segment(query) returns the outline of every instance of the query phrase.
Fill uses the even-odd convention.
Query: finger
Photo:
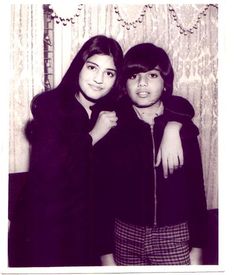
[[[168,159],[168,170],[171,175],[174,171],[174,164],[173,159],[169,158]]]
[[[155,167],[158,167],[160,165],[161,159],[161,150],[159,149],[156,159]]]
[[[177,154],[174,158],[173,163],[173,169],[176,170],[180,167],[178,155]]]
[[[183,151],[181,151],[178,156],[179,162],[179,166],[182,167],[184,163],[184,160]]]
[[[164,158],[164,161],[162,157],[163,174],[163,175],[165,179],[168,178],[168,163],[167,159]]]
[[[114,111],[103,111],[108,115],[116,115],[116,112]]]
[[[104,115],[108,117],[112,116],[116,116],[116,112],[114,111],[102,111],[98,114],[100,115]]]
[[[116,116],[112,117],[113,122],[114,121],[117,121],[119,119],[117,118],[119,117]]]
[[[119,118],[115,115],[117,114],[110,114],[106,113],[105,115],[104,113],[104,116],[110,119],[114,119],[117,118],[115,119]]]
[[[117,126],[117,122],[115,121],[111,123],[111,128],[113,128]]]
[[[112,122],[117,122],[118,120],[118,118],[117,117],[116,117],[109,118],[109,121]]]
[[[100,111],[99,115],[102,115],[110,113],[107,111]]]

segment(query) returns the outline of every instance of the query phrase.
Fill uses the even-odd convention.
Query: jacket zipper
[[[151,131],[152,144],[153,158],[153,163],[154,179],[154,226],[158,225],[157,224],[157,191],[156,180],[156,176],[155,159],[155,154],[156,148],[155,148],[154,131],[154,125],[150,125]]]

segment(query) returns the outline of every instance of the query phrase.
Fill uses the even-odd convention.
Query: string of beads
[[[121,26],[127,29],[128,30],[130,30],[131,27],[136,28],[138,23],[142,23],[145,15],[148,9],[150,9],[154,6],[150,4],[147,4],[146,6],[145,4],[139,16],[136,20],[130,22],[122,18],[121,14],[120,13],[118,5],[116,5],[114,6],[114,10],[117,15],[118,16],[117,21],[121,22]]]
[[[193,34],[194,30],[196,30],[197,29],[199,24],[202,17],[207,15],[207,10],[208,10],[210,6],[212,6],[216,8],[219,6],[211,4],[207,4],[203,10],[198,14],[196,22],[194,23],[192,27],[188,28],[183,27],[183,25],[181,24],[179,19],[175,10],[171,4],[168,4],[168,9],[174,21],[176,21],[176,25],[179,29],[180,34],[188,35],[189,34]]]
[[[75,18],[80,16],[80,13],[82,9],[84,4],[79,4],[76,12],[72,17],[68,18],[61,17],[54,12],[52,5],[49,5],[49,9],[51,10],[51,17],[54,19],[57,24],[59,24],[61,22],[64,26],[68,25],[66,24],[70,22],[73,24],[75,24]]]
[[[202,18],[202,17],[207,15],[207,12],[210,6],[214,7],[218,9],[218,5],[216,4],[207,4],[204,9],[200,12],[199,13],[195,22],[192,27],[188,28],[184,27],[182,23],[180,21],[177,15],[177,13],[171,4],[168,4],[168,10],[170,13],[170,15],[176,23],[177,28],[179,28],[179,32],[184,35],[193,34],[194,30],[198,29],[198,27]],[[143,22],[144,18],[148,9],[152,9],[153,5],[151,4],[148,4],[144,5],[142,10],[138,18],[132,21],[128,21],[127,19],[122,18],[118,5],[114,5],[114,11],[117,16],[117,21],[121,23],[121,26],[125,28],[126,30],[130,30],[132,28],[136,28],[138,24],[144,23]],[[85,4],[79,4],[77,8],[77,12],[71,17],[69,18],[61,17],[58,15],[56,13],[53,9],[52,5],[48,5],[48,8],[51,13],[51,18],[54,19],[57,24],[62,23],[65,27],[69,21],[70,22],[75,25],[75,18],[80,16],[81,11],[84,5]]]

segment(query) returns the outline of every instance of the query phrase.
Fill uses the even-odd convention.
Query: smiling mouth
[[[89,84],[90,87],[95,91],[99,91],[103,90],[103,87],[99,86],[97,86]]]
[[[142,98],[146,98],[149,94],[149,92],[145,91],[141,91],[137,93],[138,96]]]

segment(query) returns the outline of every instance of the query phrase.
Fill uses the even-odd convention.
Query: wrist
[[[91,135],[92,141],[92,145],[95,145],[99,139],[98,138],[98,137],[94,131],[92,129],[89,133],[90,137]]]
[[[166,128],[170,131],[180,131],[181,127],[182,127],[182,123],[175,121],[169,121],[166,126]]]

